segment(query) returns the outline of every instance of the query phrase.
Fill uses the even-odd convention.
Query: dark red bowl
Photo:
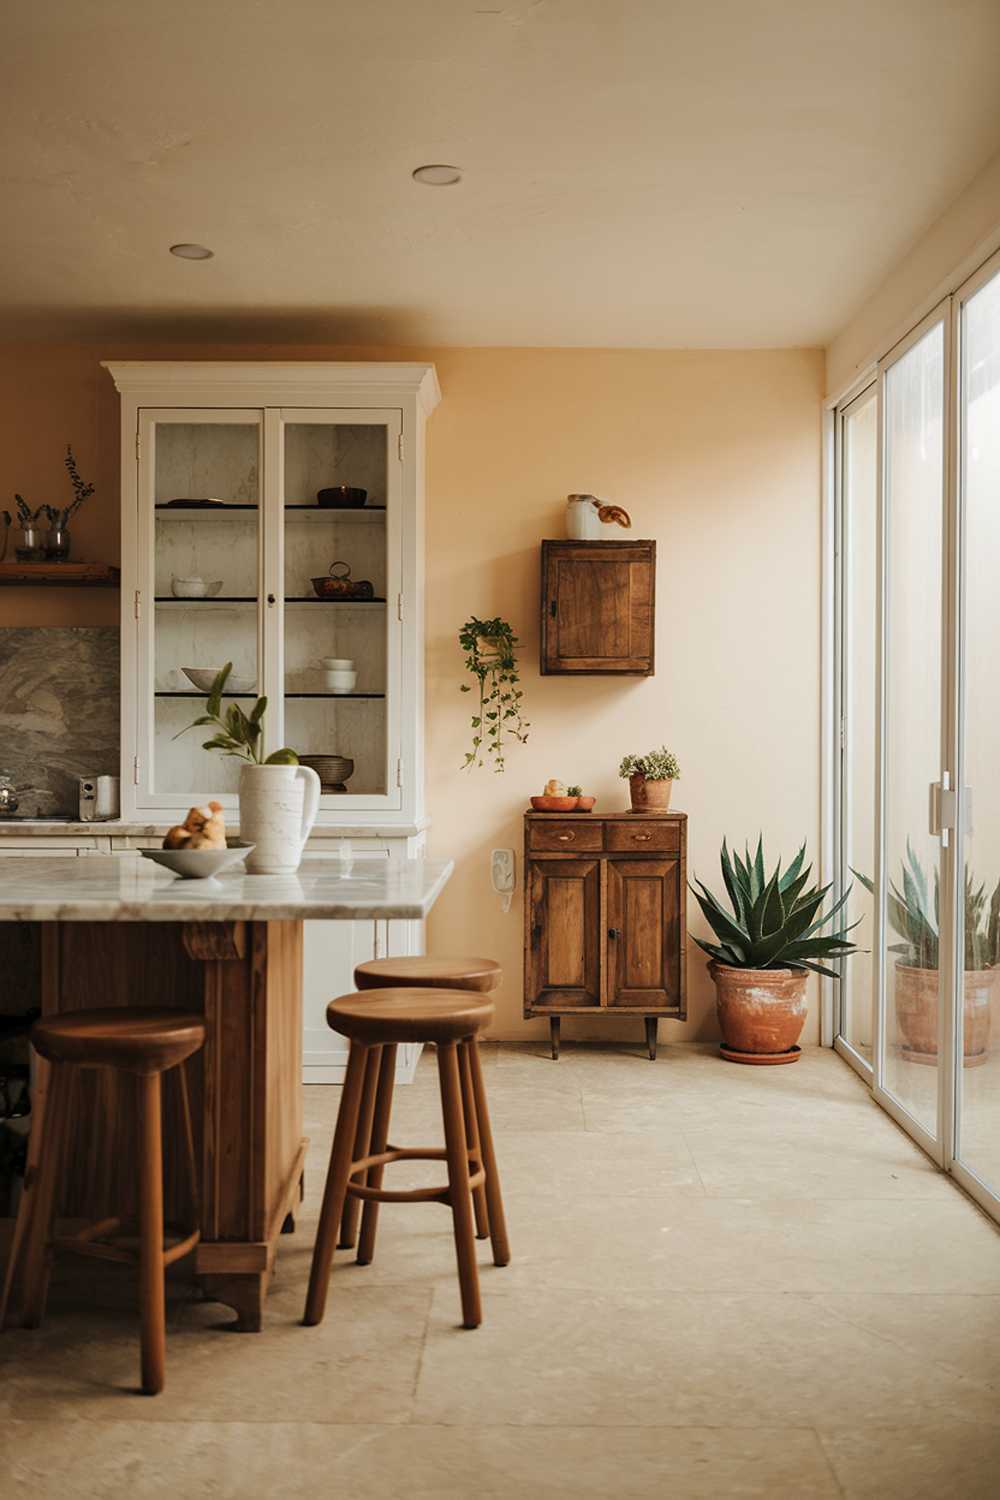
[[[362,488],[343,486],[337,486],[320,489],[317,493],[317,503],[320,508],[345,509],[361,508],[365,506],[367,498],[367,491]]]

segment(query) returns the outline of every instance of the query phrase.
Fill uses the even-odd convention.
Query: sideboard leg
[[[657,1051],[657,1031],[658,1021],[656,1016],[648,1016],[644,1018],[645,1024],[646,1041],[648,1050],[649,1059],[655,1062]]]
[[[560,1053],[560,1016],[552,1016],[550,1019],[550,1030],[551,1054],[553,1060],[558,1060]]]
[[[229,1306],[239,1315],[233,1327],[238,1332],[261,1332],[263,1320],[263,1309],[267,1287],[267,1277],[261,1274],[236,1274],[231,1275],[219,1274],[203,1274],[199,1279],[207,1298]]]

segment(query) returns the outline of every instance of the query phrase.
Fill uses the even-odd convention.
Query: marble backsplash
[[[77,816],[79,804],[78,779],[83,775],[119,774],[119,630],[114,627],[38,628],[0,628],[0,768],[14,775],[19,797],[18,817],[54,814]]]

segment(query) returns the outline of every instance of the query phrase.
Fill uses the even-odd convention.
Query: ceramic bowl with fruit
[[[530,797],[531,807],[538,812],[566,812],[575,811],[577,797],[568,795],[566,786],[558,779],[550,779],[546,784],[543,795]]]

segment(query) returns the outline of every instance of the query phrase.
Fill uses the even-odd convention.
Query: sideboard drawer
[[[601,851],[603,846],[602,826],[600,822],[591,823],[566,819],[541,822],[532,821],[529,825],[529,846],[531,850],[546,851],[577,851],[590,852]]]
[[[640,852],[651,851],[671,853],[680,853],[680,826],[678,822],[646,819],[606,821],[606,849],[617,852],[632,851]]]

